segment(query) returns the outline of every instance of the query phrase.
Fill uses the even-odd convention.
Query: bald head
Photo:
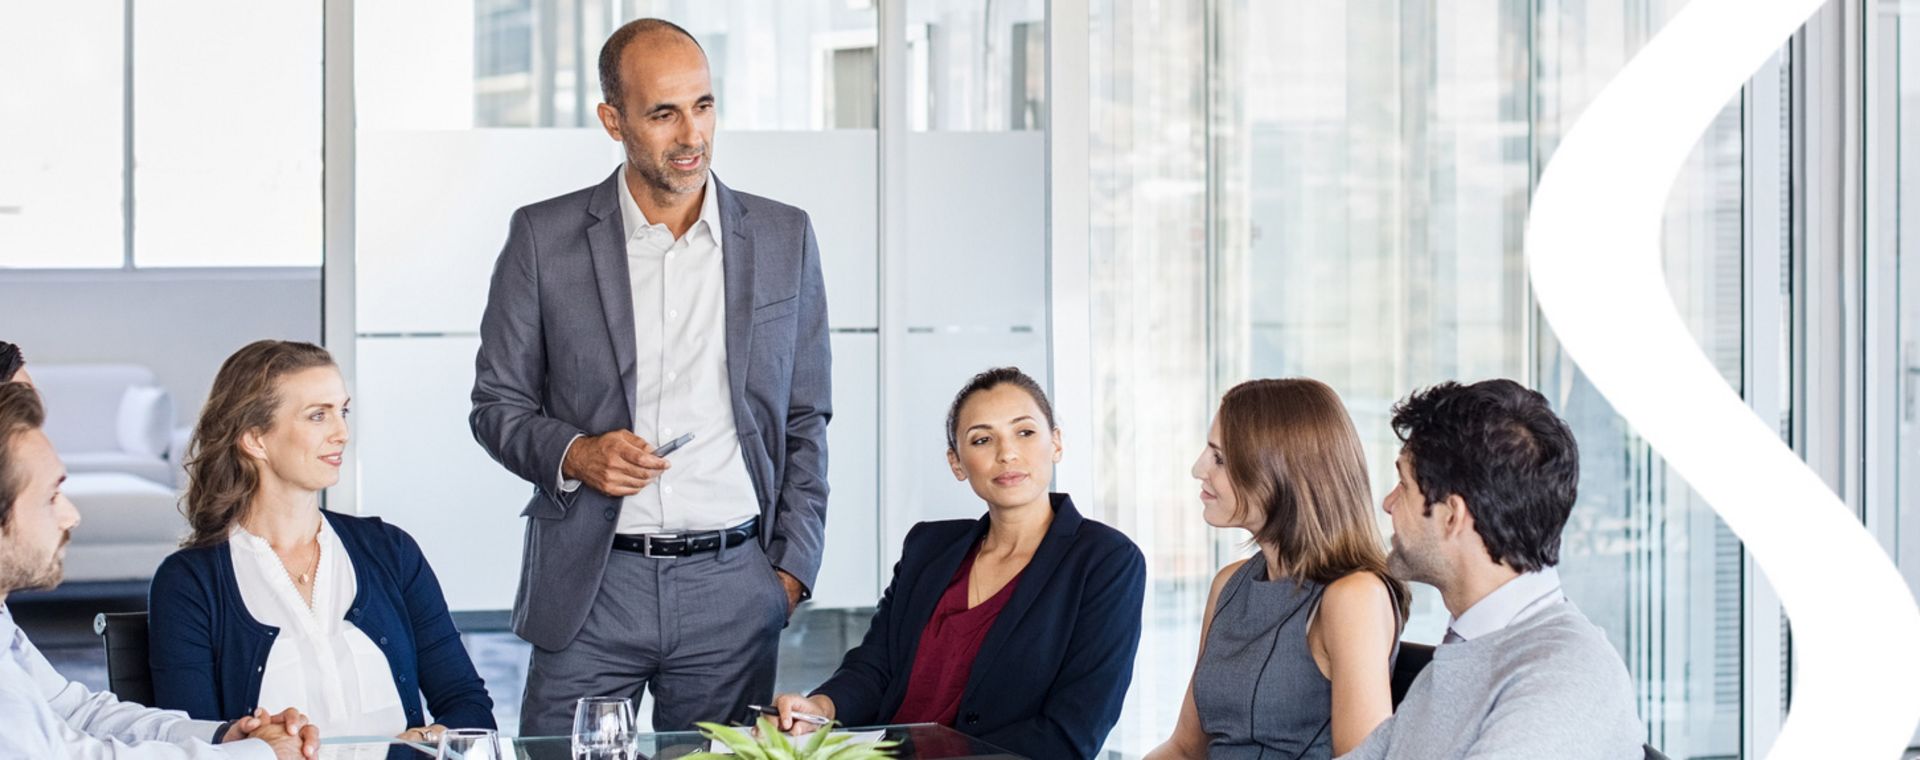
[[[598,59],[598,72],[605,102],[619,109],[626,92],[622,78],[621,61],[628,48],[636,44],[676,47],[690,45],[689,51],[704,57],[704,50],[693,36],[683,28],[669,21],[656,18],[641,18],[627,23],[615,31],[604,44]]]

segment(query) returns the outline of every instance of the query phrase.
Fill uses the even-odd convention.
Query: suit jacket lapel
[[[750,365],[752,318],[754,295],[754,265],[753,240],[746,227],[747,211],[733,192],[719,181],[716,174],[712,184],[717,193],[724,238],[721,248],[724,275],[726,361],[737,426],[746,420],[745,387]]]
[[[618,193],[628,192],[623,181],[623,166],[597,188],[589,200],[588,211],[598,219],[586,229],[594,275],[627,406],[629,425],[635,414],[636,368],[636,339],[633,297],[625,244],[626,234]]]
[[[1046,535],[1027,566],[1022,570],[1013,596],[998,615],[978,651],[962,699],[963,705],[975,691],[989,668],[978,667],[980,663],[992,662],[1023,618],[1030,610],[1064,557],[1083,519],[1065,494],[1050,494],[1055,515]]]

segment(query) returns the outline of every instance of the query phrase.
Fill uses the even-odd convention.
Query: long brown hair
[[[1291,575],[1326,584],[1359,570],[1373,573],[1385,582],[1396,606],[1395,615],[1403,623],[1410,599],[1406,584],[1388,574],[1383,540],[1375,520],[1363,449],[1350,418],[1337,393],[1316,379],[1256,379],[1236,386],[1223,397],[1218,416],[1224,460],[1242,511],[1259,504],[1266,519],[1254,532],[1255,541],[1276,547]]]
[[[240,449],[244,434],[270,429],[280,402],[279,381],[287,375],[316,367],[335,366],[327,350],[306,342],[260,340],[243,347],[227,359],[216,376],[208,399],[200,414],[189,445],[185,467],[189,481],[183,501],[183,511],[192,530],[183,547],[203,547],[225,542],[233,524],[242,517],[261,480],[256,463]]]

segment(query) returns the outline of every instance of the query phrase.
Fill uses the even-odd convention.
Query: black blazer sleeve
[[[891,621],[896,606],[906,603],[898,598],[897,590],[910,587],[910,580],[904,587],[901,572],[923,527],[917,524],[908,534],[904,543],[902,559],[895,565],[893,576],[879,602],[863,641],[847,653],[837,671],[812,694],[826,696],[833,701],[838,723],[851,726],[873,725],[892,716],[877,716],[895,674],[893,664],[897,657],[891,647]]]
[[[1130,680],[1140,636],[1146,570],[1143,555],[1132,542],[1123,542],[1086,567],[1089,574],[1068,649],[1061,653],[1062,665],[1048,689],[1040,714],[979,735],[980,739],[1036,757],[1059,758],[1093,758],[1118,719]]]

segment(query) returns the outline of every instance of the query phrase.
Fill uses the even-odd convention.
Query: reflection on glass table
[[[944,726],[933,724],[912,724],[853,729],[857,731],[884,730],[884,738],[901,743],[894,751],[894,757],[904,760],[1019,760],[1019,756]],[[341,760],[382,757],[386,760],[423,760],[436,756],[433,745],[400,741],[346,738],[323,740],[320,760]],[[697,732],[639,733],[637,760],[671,760],[709,749],[707,740]],[[523,760],[572,760],[571,737],[502,737],[500,741],[507,757]]]

